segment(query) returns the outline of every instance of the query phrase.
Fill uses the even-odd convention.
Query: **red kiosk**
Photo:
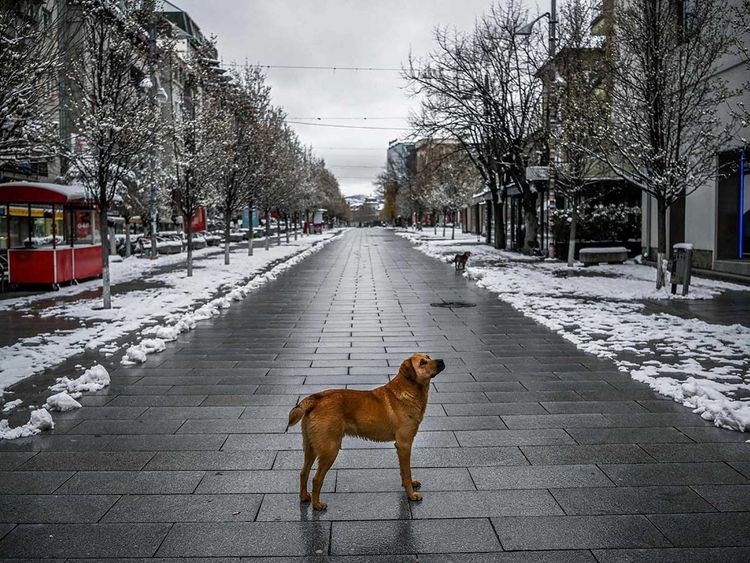
[[[50,284],[57,288],[62,283],[100,276],[102,272],[101,255],[101,244],[98,227],[99,219],[95,206],[87,197],[83,187],[31,182],[13,182],[0,185],[0,257],[7,260],[8,280],[9,284]]]

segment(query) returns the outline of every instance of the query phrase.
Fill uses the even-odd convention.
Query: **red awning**
[[[27,203],[60,204],[85,203],[89,200],[84,187],[79,185],[63,185],[47,183],[29,182],[10,182],[0,184],[0,203]]]

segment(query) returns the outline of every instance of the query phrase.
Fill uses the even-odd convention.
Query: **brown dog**
[[[468,251],[461,254],[456,254],[453,260],[455,264],[455,270],[457,271],[461,270],[465,270],[468,260],[472,253]]]
[[[325,476],[337,457],[344,436],[354,436],[380,442],[395,441],[399,462],[402,484],[410,500],[419,501],[423,497],[413,490],[420,487],[420,483],[412,479],[410,462],[412,443],[425,413],[431,379],[446,368],[443,360],[433,360],[424,354],[415,354],[401,363],[398,374],[385,385],[368,391],[343,389],[327,390],[311,395],[304,399],[290,411],[288,425],[293,426],[302,419],[302,429],[304,461],[300,476],[300,500],[305,503],[311,499],[307,486],[309,474],[314,461],[318,459],[318,468],[313,480],[312,502],[314,510],[324,510],[328,505],[319,498]]]

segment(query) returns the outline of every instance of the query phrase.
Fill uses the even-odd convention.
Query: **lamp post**
[[[517,35],[531,36],[534,25],[544,17],[548,17],[549,27],[548,61],[547,96],[545,115],[547,141],[546,145],[548,168],[551,168],[553,158],[552,149],[552,124],[557,122],[557,111],[552,112],[552,105],[554,100],[553,89],[558,76],[554,60],[556,54],[557,32],[557,17],[556,0],[551,0],[550,12],[546,12],[516,31]],[[547,194],[554,194],[554,175],[550,169],[548,183]],[[542,190],[541,201],[541,209],[542,219],[544,222],[544,213],[545,195]],[[543,240],[547,221],[542,227],[542,234]],[[549,236],[547,236],[547,245],[549,246]],[[547,251],[549,255],[549,247]]]

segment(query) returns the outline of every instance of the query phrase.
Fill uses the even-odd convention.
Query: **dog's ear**
[[[411,381],[416,381],[416,373],[413,367],[412,363],[412,359],[413,358],[409,357],[402,362],[399,370],[399,374]]]

